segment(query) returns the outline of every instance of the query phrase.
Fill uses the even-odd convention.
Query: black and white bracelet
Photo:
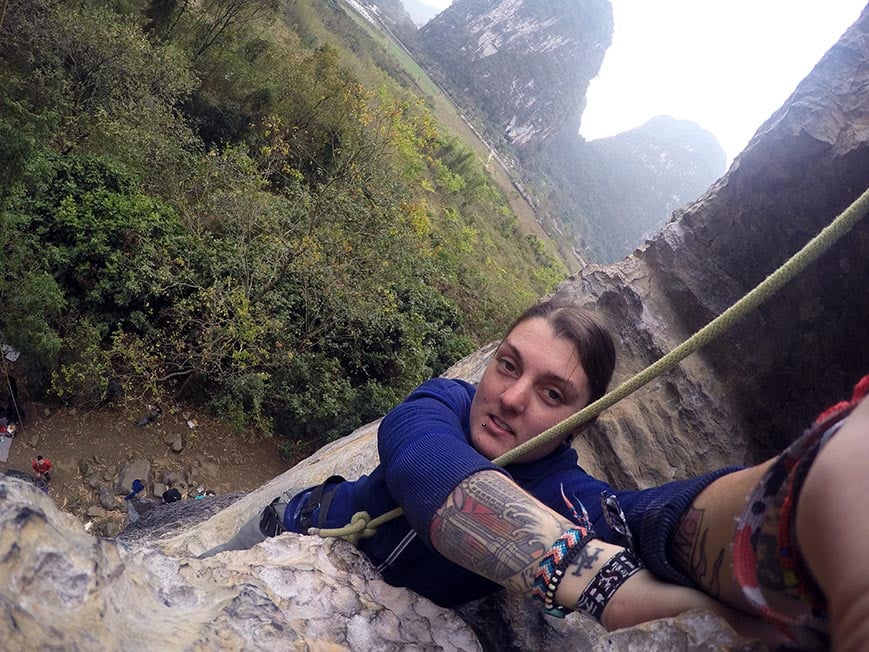
[[[634,554],[627,550],[623,550],[607,561],[594,577],[582,593],[576,603],[575,608],[593,617],[600,622],[604,610],[610,599],[626,580],[644,567],[642,561]]]

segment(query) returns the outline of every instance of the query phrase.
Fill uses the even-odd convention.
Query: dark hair
[[[575,346],[579,360],[590,383],[591,395],[589,403],[596,401],[605,394],[612,377],[615,365],[615,346],[611,335],[595,314],[562,298],[552,298],[530,307],[517,318],[510,327],[508,334],[522,322],[537,317],[545,319],[551,326],[558,337],[571,341]]]
[[[36,459],[39,460],[40,460],[44,459],[42,455],[37,455]]]

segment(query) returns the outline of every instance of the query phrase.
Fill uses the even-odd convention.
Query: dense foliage
[[[293,447],[323,441],[382,414],[416,383],[437,373],[498,331],[523,306],[550,289],[565,271],[537,241],[525,238],[479,162],[464,145],[439,129],[425,105],[384,70],[401,69],[336,5],[293,0],[120,0],[84,3],[67,0],[9,0],[0,19],[0,248],[0,338],[24,353],[17,364],[31,396],[94,404],[118,396],[179,396],[208,403],[240,428],[252,426],[287,437]]]

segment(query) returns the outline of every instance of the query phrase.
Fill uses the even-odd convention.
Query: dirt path
[[[87,512],[99,504],[97,483],[108,486],[113,495],[118,472],[129,460],[140,458],[150,460],[152,479],[159,484],[170,473],[189,481],[193,490],[201,486],[221,494],[253,490],[290,467],[279,458],[276,441],[232,434],[228,427],[207,416],[195,415],[198,425],[190,430],[180,412],[165,410],[157,420],[144,428],[132,425],[147,411],[144,405],[138,413],[130,413],[120,409],[85,411],[64,408],[52,410],[40,405],[27,405],[25,428],[13,441],[8,461],[0,463],[0,472],[15,470],[32,474],[31,461],[39,453],[55,464],[49,493],[61,508],[86,520],[94,520]],[[165,440],[179,434],[184,437],[184,449],[179,453],[173,452]],[[110,510],[106,519],[123,522],[123,500],[116,496],[118,511]]]

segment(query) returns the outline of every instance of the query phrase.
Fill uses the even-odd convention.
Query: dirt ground
[[[120,409],[84,411],[66,408],[51,409],[37,404],[26,405],[27,412],[23,430],[13,440],[8,462],[0,462],[0,472],[15,470],[32,474],[31,461],[38,453],[50,459],[54,465],[49,493],[60,507],[85,519],[88,508],[98,504],[97,491],[88,484],[88,476],[97,473],[102,484],[113,486],[117,473],[127,461],[143,457],[151,462],[153,480],[160,482],[168,472],[192,479],[196,484],[221,494],[253,490],[290,467],[279,458],[276,440],[269,440],[250,435],[234,435],[228,427],[205,415],[184,413],[187,417],[194,416],[198,424],[194,429],[189,429],[181,410],[165,409],[155,422],[143,427],[132,425],[148,411],[145,405],[135,412]],[[183,434],[185,445],[180,453],[173,452],[166,439],[178,434]]]

